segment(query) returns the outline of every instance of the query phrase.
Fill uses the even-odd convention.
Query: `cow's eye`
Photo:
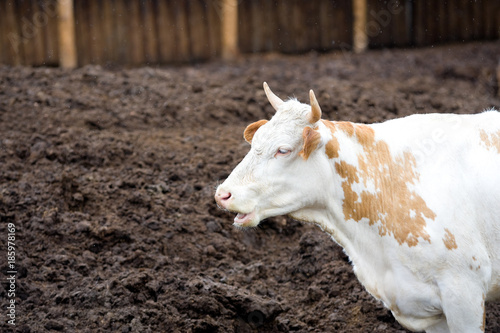
[[[276,153],[275,155],[276,157],[279,156],[285,156],[291,153],[291,150],[289,149],[283,148],[279,148]]]

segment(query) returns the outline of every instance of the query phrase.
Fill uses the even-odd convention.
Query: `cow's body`
[[[244,137],[253,144],[251,151],[216,192],[216,199],[221,207],[240,213],[235,219],[236,226],[255,226],[264,218],[284,214],[318,225],[343,247],[353,263],[357,277],[371,294],[384,302],[401,324],[412,330],[432,332],[484,332],[485,301],[500,299],[500,112],[490,111],[475,115],[416,115],[372,125],[355,124],[346,122],[331,122],[319,119],[320,110],[312,93],[311,107],[293,100],[284,103],[266,89],[271,102],[278,112],[269,123],[264,121],[249,125]]]

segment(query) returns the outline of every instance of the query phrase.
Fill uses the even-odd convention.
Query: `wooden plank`
[[[462,42],[470,40],[472,34],[471,32],[472,28],[471,19],[472,15],[471,14],[471,6],[469,5],[469,1],[465,0],[456,0],[456,5],[458,16],[458,36],[458,41]]]
[[[411,44],[411,14],[412,6],[410,0],[402,0],[398,2],[394,2],[390,5],[389,10],[393,15],[394,19],[393,29],[392,29],[394,38],[393,39],[394,46],[402,47],[407,46]]]
[[[59,44],[60,66],[64,68],[73,68],[77,66],[77,58],[75,40],[75,24],[74,19],[73,0],[69,1],[58,1],[59,32]]]
[[[425,27],[426,23],[425,1],[417,1],[414,2],[412,22],[414,35],[413,36],[413,44],[417,46],[422,46],[426,44],[426,38]]]
[[[381,31],[380,37],[380,41],[383,47],[389,47],[395,45],[394,34],[393,35],[394,30],[394,26],[399,15],[394,12],[392,6],[390,9],[391,3],[390,1],[384,2],[379,12],[375,13],[375,17],[372,18],[380,25]]]
[[[47,28],[49,18],[44,12],[39,0],[32,0],[32,6],[34,14],[32,19],[35,26],[39,31],[35,43],[35,48],[37,56],[37,65],[46,66],[46,42],[48,37]]]
[[[269,52],[275,51],[276,47],[278,43],[277,29],[276,16],[276,4],[272,1],[261,1],[260,15],[262,18],[261,25],[262,23],[262,51]]]
[[[169,1],[163,0],[158,0],[158,14],[159,16],[157,22],[158,29],[159,47],[159,61],[164,63],[171,62],[176,60],[176,51],[175,28],[174,9]]]
[[[438,41],[441,43],[446,42],[448,39],[448,26],[447,22],[448,20],[448,16],[446,15],[447,11],[447,7],[446,9],[447,4],[443,1],[438,1],[437,15],[439,18],[437,26]]]
[[[262,31],[263,23],[262,17],[260,14],[260,5],[259,0],[250,1],[251,5],[250,9],[251,25],[251,31],[250,29],[251,37],[251,52],[255,52],[254,53],[263,51],[262,44],[263,44],[262,39],[262,35],[263,35]]]
[[[87,19],[88,11],[85,10],[85,5],[83,0],[74,0],[74,12],[75,24],[76,46],[78,57],[78,65],[81,66],[90,63],[90,54],[88,46],[88,24]]]
[[[294,22],[293,23],[294,8],[295,0],[279,0],[279,25],[282,32],[281,38],[280,38],[283,42],[283,46],[282,51],[288,53],[292,53],[296,52],[297,48],[297,41],[295,37]]]
[[[485,30],[485,38],[490,39],[495,39],[500,37],[500,2],[496,1],[485,1],[485,11],[486,15]]]
[[[326,1],[327,6],[329,13],[329,20],[331,20],[330,25],[326,25],[329,31],[328,36],[328,44],[325,44],[325,50],[328,50],[340,48],[346,49],[347,48],[352,49],[352,36],[353,32],[352,27],[353,22],[352,17],[353,14],[350,0],[341,0],[334,2]]]
[[[81,4],[81,8],[83,23],[83,30],[84,28],[83,35],[84,39],[81,41],[83,42],[82,49],[87,55],[87,61],[83,64],[85,65],[93,63],[94,56],[93,55],[93,47],[94,47],[92,26],[93,24],[92,19],[92,15],[90,6],[90,2],[95,0],[79,0]]]
[[[353,20],[354,18],[353,27],[353,48],[354,52],[359,53],[366,51],[369,42],[367,33],[367,0],[353,0]]]
[[[37,31],[34,41],[35,63],[32,64],[38,66],[42,65],[46,65],[46,50],[45,50],[47,38],[49,37],[47,31],[47,27],[49,18],[47,14],[43,12],[39,0],[31,0],[31,3],[33,15],[31,19],[34,26]]]
[[[348,44],[354,46],[354,9],[353,4],[351,0],[338,0],[339,5],[335,11],[337,19],[338,25],[340,28],[338,31],[340,44],[338,42],[340,49],[345,50]]]
[[[83,61],[85,60],[85,53],[81,51],[83,46],[82,40],[83,36],[82,29],[82,24],[81,12],[80,8],[81,0],[74,0],[74,8],[75,30],[75,41],[78,58],[78,66],[81,66]],[[57,23],[57,29],[58,29],[58,21]],[[58,34],[58,30],[57,30],[57,34]]]
[[[424,46],[431,45],[432,41],[431,40],[431,32],[428,30],[432,23],[432,15],[428,14],[431,9],[432,5],[432,1],[420,1],[421,5],[419,14],[420,16],[419,23],[420,25],[419,29],[421,34],[420,38],[421,40],[419,45]]]
[[[221,52],[221,22],[219,8],[217,1],[209,1],[207,10],[208,20],[208,28],[210,52],[211,57],[216,57],[220,56]],[[241,48],[240,39],[241,35],[240,30],[242,19],[238,21],[238,48]],[[241,10],[238,7],[238,16]]]
[[[320,36],[319,49],[322,51],[327,51],[331,49],[334,41],[334,32],[333,7],[333,2],[325,0],[321,0],[319,4],[319,22],[321,28],[320,31]]]
[[[129,22],[127,8],[124,2],[126,0],[114,0],[113,5],[114,20],[113,27],[113,43],[115,49],[113,55],[113,60],[120,64],[128,64],[129,42],[130,42],[129,38],[128,29]]]
[[[36,36],[37,31],[34,27],[30,19],[30,15],[32,18],[32,10],[30,1],[15,1],[16,6],[16,19],[19,20],[17,24],[19,25],[20,29],[20,36],[22,41],[23,49],[23,56],[21,64],[28,66],[34,63],[35,59],[34,49],[34,45],[33,41]]]
[[[6,3],[6,13],[5,17],[6,27],[7,27],[6,31],[10,46],[8,49],[9,51],[11,61],[10,64],[15,65],[19,65],[23,63],[24,53],[24,45],[23,38],[17,19],[19,16],[17,9],[16,3],[12,1]]]
[[[482,28],[482,32],[483,38],[488,39],[490,38],[490,28],[492,24],[493,13],[491,13],[491,9],[490,7],[491,1],[482,1],[482,3],[481,10],[483,14]]]
[[[101,14],[100,4],[99,0],[86,0],[87,7],[85,6],[88,13],[88,28],[89,38],[87,46],[90,52],[90,64],[101,64],[103,59],[102,60],[103,48],[101,26],[102,19]]]
[[[177,47],[176,48],[176,61],[186,62],[190,61],[191,57],[190,45],[189,36],[189,30],[187,8],[186,3],[183,1],[179,2],[176,2],[174,6],[175,10],[176,43]]]
[[[254,52],[266,52],[266,28],[267,22],[265,22],[265,18],[262,12],[263,12],[264,0],[252,0],[253,5],[252,10],[253,11],[252,16],[253,19],[252,32],[254,36]]]
[[[392,42],[392,17],[386,7],[387,3],[381,2],[377,0],[369,0],[367,3],[367,16],[366,31],[368,38],[369,46],[374,47],[380,47],[389,46]]]
[[[294,52],[303,52],[308,50],[308,44],[307,35],[305,27],[306,25],[305,19],[306,17],[304,7],[305,2],[294,0],[293,2],[291,22],[292,22],[292,31],[295,41],[295,48]]]
[[[277,7],[278,17],[277,21],[278,25],[278,37],[280,41],[280,45],[278,45],[278,49],[282,52],[289,53],[295,52],[296,48],[296,42],[294,34],[293,26],[291,18],[293,14],[293,7],[290,5],[291,1],[287,0],[277,0]]]
[[[495,1],[493,5],[494,5],[493,14],[493,21],[494,37],[492,38],[499,39],[500,37],[500,3],[497,1]]]
[[[118,43],[116,41],[117,37],[115,33],[115,19],[116,21],[115,5],[112,0],[108,0],[106,1],[102,1],[101,6],[101,34],[102,32],[101,41],[101,52],[102,58],[101,63],[106,64],[115,62],[117,58],[116,54],[117,54]]]
[[[97,57],[95,63],[104,65],[106,63],[106,59],[108,50],[104,33],[106,17],[104,15],[103,9],[105,1],[95,0],[93,2],[92,24],[93,42],[95,47],[93,48],[95,56]]]
[[[315,50],[319,50],[321,45],[321,38],[320,33],[321,29],[320,22],[320,3],[317,1],[308,1],[304,3],[304,17],[303,28],[307,40],[306,47],[305,51]]]
[[[50,0],[46,1],[42,0],[39,0],[39,3],[42,9],[42,11],[48,18],[46,29],[45,50],[45,60],[46,64],[51,66],[59,64],[59,48],[58,25],[57,8],[57,4],[56,0]],[[76,48],[76,41],[75,46]]]
[[[448,32],[447,36],[449,41],[458,41],[460,37],[460,22],[461,18],[460,14],[459,1],[461,0],[449,0],[448,9],[448,16],[449,23],[448,28]]]
[[[384,47],[388,47],[396,45],[395,41],[395,37],[393,33],[394,31],[394,26],[396,25],[397,19],[399,15],[394,12],[392,8],[390,8],[392,2],[384,2],[384,5],[379,13],[377,13],[376,18],[381,27],[382,32],[381,35],[381,41]]]
[[[277,52],[280,50],[282,41],[280,38],[281,33],[279,25],[279,5],[277,1],[272,1],[271,4],[272,4],[268,19],[270,24],[271,24],[271,29],[270,33],[272,36],[272,52]]]
[[[4,19],[0,20],[0,64],[8,64],[7,50],[6,50],[9,44],[7,37],[6,28],[6,21],[7,20]],[[6,2],[4,1],[0,1],[0,13],[6,13]]]
[[[366,23],[365,34],[367,35],[369,47],[381,47],[381,27],[379,23],[374,19],[375,14],[380,11],[383,4],[377,0],[366,0]]]
[[[129,16],[129,26],[128,34],[130,39],[129,58],[129,64],[138,65],[144,62],[144,47],[142,33],[143,26],[141,20],[141,13],[140,2],[136,1],[127,1],[127,8]]]
[[[144,39],[144,59],[147,64],[158,63],[159,56],[158,53],[158,41],[156,27],[156,14],[154,11],[153,0],[142,0],[142,16]]]
[[[19,65],[21,61],[22,43],[22,39],[19,34],[17,22],[15,14],[15,7],[13,1],[0,1],[0,11],[5,14],[0,21],[0,26],[3,31],[2,34],[3,36],[1,41],[2,45],[3,52],[3,63],[11,65]]]
[[[426,1],[425,12],[426,16],[425,23],[425,45],[432,45],[436,43],[438,39],[438,30],[439,28],[438,23],[439,17],[436,15],[429,15],[429,13],[438,13],[438,2],[432,1]]]
[[[222,36],[221,40],[222,56],[225,60],[233,59],[237,56],[238,52],[238,0],[222,0],[222,21],[221,28]]]
[[[208,40],[209,36],[207,27],[208,23],[205,10],[205,7],[201,0],[189,0],[189,28],[191,48],[191,57],[193,61],[205,60],[209,58],[209,45]]]
[[[471,4],[472,6],[472,39],[476,40],[481,39],[484,37],[482,29],[482,25],[483,19],[486,13],[482,13],[482,0],[476,0],[475,2]]]
[[[343,25],[343,9],[340,8],[342,1],[330,2],[332,1],[323,1],[323,5],[322,12],[325,17],[321,19],[327,21],[321,25],[328,31],[322,31],[322,34],[326,36],[322,38],[322,46],[324,49],[326,51],[339,48],[342,43],[351,43],[343,40],[342,36],[344,35],[343,31],[345,27]]]
[[[459,5],[460,21],[460,39],[461,41],[465,41],[470,40],[471,36],[471,17],[470,13],[469,0],[461,0],[458,5]]]
[[[495,33],[494,38],[498,39],[499,37],[500,39],[500,3],[497,1],[493,3],[495,7],[493,12],[494,14],[494,21],[493,25],[495,29]]]
[[[245,17],[245,20],[238,20],[238,49],[243,53],[247,53],[252,52],[252,23],[253,17],[251,9],[252,7],[252,1],[241,1],[238,5],[238,17]],[[221,53],[222,51],[222,39],[223,19],[222,15],[223,1],[225,0],[218,0],[216,3],[216,9],[218,18],[220,22],[220,28],[221,33],[220,37],[221,43]]]
[[[348,47],[350,50],[352,47],[352,22],[351,25],[351,29],[348,34],[349,38],[345,40],[346,33],[344,23],[345,17],[345,13],[342,7],[344,5],[342,0],[341,1],[331,2],[331,14],[332,25],[330,29],[329,39],[331,40],[331,47],[335,49],[338,48],[342,48],[346,49]],[[353,14],[350,10],[348,14],[352,17]],[[327,3],[330,3],[328,0]]]

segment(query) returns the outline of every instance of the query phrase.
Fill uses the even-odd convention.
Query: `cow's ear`
[[[251,144],[253,138],[256,132],[260,127],[268,122],[267,120],[260,120],[258,121],[253,123],[247,126],[244,132],[244,138],[247,142]]]
[[[304,143],[302,149],[299,153],[300,156],[305,160],[307,160],[310,155],[318,146],[321,141],[321,136],[319,132],[315,130],[310,127],[305,127],[302,134]]]

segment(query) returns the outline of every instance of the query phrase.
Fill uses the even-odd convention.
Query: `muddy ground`
[[[308,90],[314,88],[326,119],[373,123],[417,113],[442,112],[475,113],[500,104],[495,69],[499,60],[500,42],[488,42],[410,50],[377,50],[362,55],[314,53],[300,56],[262,55],[246,56],[231,63],[216,62],[180,67],[121,69],[90,66],[74,70],[0,66],[0,192],[1,246],[0,265],[4,274],[8,271],[6,248],[8,223],[15,224],[15,298],[8,296],[9,284],[3,275],[0,290],[0,331],[30,332],[405,332],[388,311],[368,294],[358,282],[343,251],[320,229],[282,217],[269,219],[256,229],[241,232],[232,226],[233,215],[217,209],[213,199],[214,189],[249,150],[241,135],[246,124],[274,114],[261,88],[265,80],[280,97],[294,96],[306,102]],[[487,332],[500,332],[500,304],[488,305]],[[7,324],[8,303],[12,299],[16,301],[15,326]]]

